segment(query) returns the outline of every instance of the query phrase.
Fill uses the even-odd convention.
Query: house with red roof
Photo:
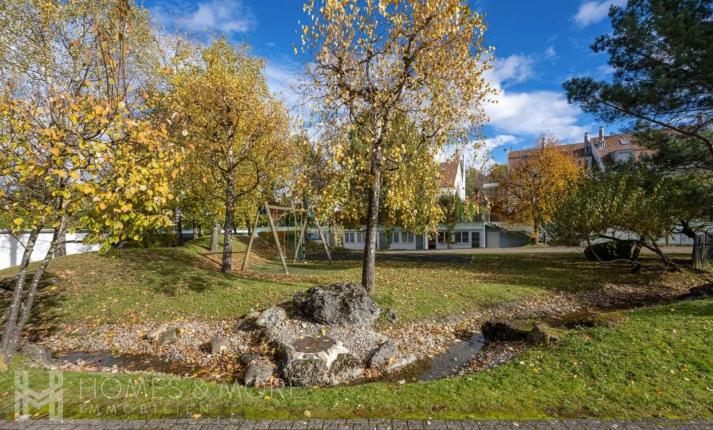
[[[583,142],[578,143],[558,145],[558,149],[568,154],[588,169],[596,169],[604,171],[608,165],[627,162],[640,159],[643,155],[650,155],[653,151],[636,144],[636,137],[630,133],[623,133],[606,136],[603,127],[600,126],[598,136],[590,138],[589,133],[585,133]],[[508,154],[508,167],[514,167],[520,165],[539,149],[531,148],[522,150],[512,151]]]

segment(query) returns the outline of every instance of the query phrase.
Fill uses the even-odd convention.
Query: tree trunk
[[[11,356],[14,351],[10,350],[9,346],[14,335],[23,295],[25,281],[32,254],[38,237],[42,227],[37,227],[32,230],[30,234],[24,250],[13,296],[7,319],[6,319],[1,342],[0,343],[0,355],[4,362]]]
[[[14,352],[19,341],[23,330],[29,319],[36,294],[38,288],[42,278],[50,262],[54,257],[58,246],[65,231],[66,219],[64,216],[60,220],[59,226],[55,229],[50,247],[47,253],[34,273],[32,281],[26,299],[22,306],[19,321],[10,340],[9,351]]]
[[[233,181],[229,178],[226,189],[225,208],[224,240],[224,245],[222,258],[221,271],[224,273],[230,273],[232,270],[232,240],[234,229],[234,206]]]
[[[373,292],[375,287],[375,260],[377,240],[377,230],[380,198],[381,186],[381,149],[377,148],[374,158],[371,165],[372,183],[370,188],[370,192],[367,217],[366,236],[363,258],[362,275],[362,284],[369,293]]]
[[[65,230],[59,238],[59,242],[56,249],[55,256],[59,257],[68,255],[67,254],[67,241],[66,228]]]
[[[705,253],[702,244],[701,240],[703,236],[698,234],[685,222],[682,223],[683,228],[682,228],[681,232],[689,238],[693,240],[693,247],[691,257],[691,264],[693,269],[702,269],[705,264]]]
[[[639,241],[638,240],[633,251],[632,256],[632,260],[634,261],[638,261],[639,259],[642,246],[641,242]]]
[[[538,225],[536,222],[533,226],[534,242],[535,245],[538,245],[540,242],[540,236],[539,232]]]
[[[174,224],[175,240],[176,246],[183,246],[182,225],[182,216],[180,207],[179,208],[174,209]]]
[[[220,232],[220,224],[217,220],[213,220],[213,225],[211,230],[210,245],[210,252],[215,253],[218,251],[219,238]]]

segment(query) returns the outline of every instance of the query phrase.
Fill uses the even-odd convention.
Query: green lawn
[[[713,331],[713,300],[708,299],[628,312],[628,320],[616,329],[600,328],[571,331],[557,347],[550,349],[530,349],[513,362],[488,371],[447,380],[410,384],[376,383],[358,386],[321,389],[299,389],[265,392],[186,379],[145,375],[119,375],[76,373],[65,373],[64,417],[103,417],[190,416],[194,414],[205,416],[288,417],[304,418],[307,410],[312,418],[322,417],[515,418],[573,417],[628,418],[661,417],[713,418],[713,355],[710,349],[710,338]],[[12,371],[0,375],[0,409],[6,418],[12,415]],[[32,383],[39,387],[46,383],[46,372],[30,369]],[[23,365],[16,362],[11,370],[23,369]]]
[[[261,309],[291,298],[294,293],[314,284],[339,281],[360,282],[360,262],[340,260],[329,266],[325,261],[290,265],[291,276],[282,276],[281,267],[277,262],[259,262],[251,266],[252,273],[221,274],[217,269],[216,263],[209,259],[204,240],[190,243],[182,248],[133,249],[115,250],[107,255],[85,254],[58,258],[51,263],[49,273],[58,282],[43,293],[39,305],[44,320],[36,323],[79,322],[105,323],[150,320],[198,319],[203,320],[232,319],[254,309]],[[440,256],[432,261],[411,261],[407,258],[379,260],[377,264],[377,289],[373,297],[384,307],[393,308],[404,322],[451,315],[505,302],[562,291],[576,291],[599,287],[612,281],[645,285],[660,278],[660,272],[632,276],[626,267],[605,267],[585,260],[576,254],[539,254],[535,253],[518,255],[492,254]],[[0,280],[13,274],[13,269],[0,271]],[[237,241],[236,249],[244,249],[243,244]]]
[[[270,391],[266,392],[184,378],[135,374],[65,373],[65,417],[99,417],[224,416],[235,414],[251,417],[306,417],[355,417],[527,418],[546,417],[713,417],[713,355],[709,349],[713,325],[713,299],[629,312],[628,321],[616,329],[601,328],[572,331],[553,349],[531,349],[512,363],[470,376],[424,383],[377,383],[348,387]],[[205,241],[195,241],[182,248],[136,249],[116,250],[107,255],[87,254],[58,258],[50,265],[50,285],[42,290],[34,326],[42,329],[63,323],[87,325],[145,320],[228,319],[287,300],[296,292],[318,283],[360,280],[359,261],[342,259],[330,265],[323,261],[290,265],[290,276],[282,275],[279,263],[255,259],[251,273],[221,274],[205,248]],[[702,282],[698,274],[686,271],[676,273],[648,270],[633,276],[625,266],[600,266],[574,254],[537,254],[435,255],[427,259],[415,256],[379,256],[375,299],[383,306],[394,308],[401,318],[400,324],[450,315],[535,296],[595,289],[611,282],[643,287],[651,283]],[[26,368],[19,358],[8,372],[0,374],[0,416],[11,417],[13,404],[13,371]],[[34,384],[46,381],[45,371],[29,370]],[[13,275],[13,270],[0,271],[0,280]]]

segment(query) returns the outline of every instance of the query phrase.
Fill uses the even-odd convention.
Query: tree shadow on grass
[[[238,274],[227,274],[219,271],[219,266],[212,260],[200,254],[196,248],[178,247],[180,248],[162,248],[119,250],[113,251],[114,256],[119,258],[126,271],[135,274],[140,274],[147,287],[151,288],[156,292],[171,297],[175,297],[183,290],[188,290],[196,293],[205,294],[217,288],[230,288],[237,281],[246,277]]]
[[[57,278],[52,272],[46,272],[43,277],[37,291],[30,317],[23,333],[24,338],[34,342],[41,338],[45,337],[54,333],[58,330],[58,322],[61,316],[61,308],[66,299],[60,290],[56,288],[57,282]],[[6,312],[10,307],[16,283],[16,276],[0,279],[0,309],[4,310],[0,316],[0,329],[5,328]],[[25,290],[29,289],[29,283],[32,277],[32,273],[28,273],[28,284],[25,285]],[[25,300],[27,295],[26,291],[22,299]]]
[[[203,293],[216,286],[229,286],[231,282],[229,276],[213,270],[196,254],[181,248],[153,248],[147,249],[117,250],[112,252],[112,257],[118,257],[126,271],[136,275],[143,275],[143,280],[147,286],[155,291],[168,296],[176,296],[182,288],[198,293]]]
[[[507,284],[533,288],[554,292],[578,292],[602,287],[608,283],[638,285],[647,285],[663,278],[667,273],[656,259],[647,257],[642,260],[645,269],[638,273],[632,273],[628,264],[602,264],[590,261],[575,253],[566,253],[491,254],[404,253],[402,254],[377,254],[377,276],[380,267],[406,271],[416,269],[439,271],[465,271],[473,274],[472,280],[465,276],[463,282],[477,282]],[[359,263],[354,258],[350,263],[343,261],[336,262],[334,266],[328,266],[321,261],[316,264],[305,266],[300,270],[314,272],[352,268]],[[424,280],[431,283],[434,279]]]

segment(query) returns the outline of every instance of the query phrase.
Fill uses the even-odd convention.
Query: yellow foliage
[[[539,228],[550,221],[558,204],[574,184],[582,172],[582,166],[575,162],[573,158],[562,150],[555,138],[547,135],[540,139],[536,149],[520,164],[513,167],[508,173],[503,186],[507,194],[510,218],[514,221],[528,223],[534,227],[536,235]]]

